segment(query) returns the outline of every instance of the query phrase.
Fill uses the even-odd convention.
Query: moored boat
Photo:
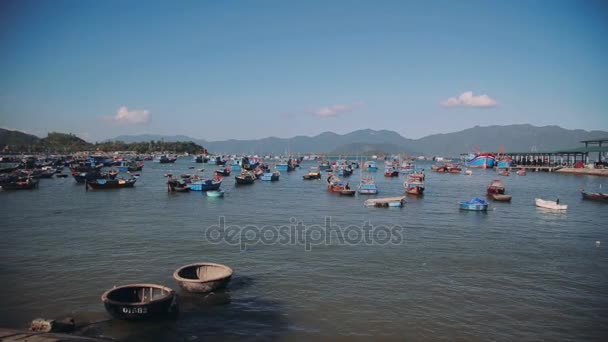
[[[320,179],[321,177],[320,167],[311,167],[309,170],[309,172],[307,174],[303,175],[303,179],[305,180]]]
[[[222,176],[230,176],[231,170],[231,168],[229,167],[225,167],[227,168],[224,168],[216,170],[215,171],[216,174]]]
[[[373,161],[365,161],[363,165],[363,170],[370,172],[376,172],[378,169],[377,164]]]
[[[93,189],[110,189],[129,188],[134,186],[136,179],[134,178],[127,179],[103,179],[87,180],[86,183],[87,191],[89,187]]]
[[[550,201],[537,198],[535,200],[535,204],[536,206],[548,209],[559,210],[567,210],[568,206],[563,204],[559,204],[559,199],[556,201]]]
[[[262,174],[261,179],[263,181],[278,181],[280,176],[280,172],[277,170],[273,171],[275,172],[266,172]]]
[[[384,174],[385,177],[398,177],[399,175],[399,171],[393,167],[392,166],[386,168]]]
[[[381,198],[369,199],[364,202],[364,206],[369,207],[402,207],[405,202],[405,196],[402,196],[398,197],[393,197]]]
[[[169,192],[186,192],[190,191],[190,187],[187,181],[183,179],[171,179],[167,181],[168,189]]]
[[[526,170],[522,168],[522,169],[519,170],[515,173],[519,176],[525,176],[526,174]]]
[[[465,165],[470,168],[493,168],[495,165],[495,154],[491,153],[484,152],[482,153],[477,153],[471,154],[466,158]]]
[[[512,198],[512,195],[502,194],[492,193],[494,194],[490,194],[489,197],[496,201],[510,202]]]
[[[244,185],[253,184],[256,179],[256,177],[254,173],[250,171],[246,171],[244,170],[237,176],[235,176],[236,184],[240,185]]]
[[[480,198],[474,198],[468,201],[463,201],[459,203],[460,208],[461,210],[482,211],[487,211],[488,209],[489,203],[486,201]]]
[[[219,176],[217,176],[212,179],[203,179],[196,177],[191,180],[189,184],[189,188],[194,191],[205,191],[218,190],[220,187],[223,179]]]
[[[487,188],[487,194],[504,194],[505,192],[505,187],[501,180],[495,179],[490,184]]]
[[[362,178],[360,182],[358,189],[359,194],[376,194],[378,193],[378,189],[373,179],[374,178]]]
[[[348,182],[342,182],[337,176],[331,175],[327,178],[328,187],[327,185],[327,190],[330,192],[334,193],[338,193],[344,190],[350,190],[350,187]]]
[[[175,292],[171,289],[162,285],[150,284],[131,284],[112,288],[101,295],[101,299],[107,312],[113,317],[118,319],[137,320],[172,317],[177,313],[177,304]]]
[[[351,189],[343,189],[345,190],[340,190],[339,192],[341,196],[354,196],[356,193],[356,191]]]
[[[1,188],[4,190],[30,190],[38,187],[39,181],[35,179],[29,178],[25,178],[27,179],[18,179],[14,181],[1,184]]]
[[[233,270],[229,267],[224,265],[213,263],[207,263],[203,262],[186,265],[178,269],[173,273],[173,277],[178,283],[181,288],[186,291],[196,293],[206,293],[225,287],[230,280],[233,274]]]
[[[588,200],[592,200],[601,202],[608,203],[608,193],[595,193],[585,192],[582,188],[581,190],[581,194],[583,199]]]
[[[423,182],[417,179],[412,178],[408,178],[408,180],[404,183],[405,191],[407,194],[412,195],[423,195],[425,188],[425,186]]]

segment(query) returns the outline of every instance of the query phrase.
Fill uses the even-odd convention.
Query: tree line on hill
[[[204,149],[202,146],[191,141],[169,142],[165,142],[161,140],[153,140],[145,142],[134,142],[130,143],[119,141],[113,141],[90,143],[80,138],[73,134],[69,134],[54,132],[49,133],[47,137],[41,138],[21,132],[0,129],[0,150],[4,153],[71,153],[83,151],[99,151],[103,152],[124,151],[133,151],[139,153],[151,153],[157,151],[167,151],[178,153],[201,154]]]

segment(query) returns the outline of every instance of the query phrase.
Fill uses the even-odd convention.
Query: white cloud
[[[318,109],[312,112],[314,115],[320,117],[334,117],[339,115],[343,113],[349,112],[355,109],[362,107],[364,104],[361,102],[350,104],[337,104],[324,107]]]
[[[451,97],[446,100],[441,102],[441,105],[445,107],[467,106],[470,107],[493,107],[497,105],[497,101],[485,94],[475,96],[472,91],[467,91],[456,97]]]
[[[149,110],[144,110],[136,109],[130,110],[125,106],[121,106],[117,111],[115,116],[111,117],[112,121],[129,124],[140,124],[149,122],[151,116]]]

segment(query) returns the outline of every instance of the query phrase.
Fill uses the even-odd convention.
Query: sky
[[[492,1],[442,0],[420,1],[338,1],[250,1],[118,1],[0,0],[0,126],[44,136],[50,131],[73,133],[94,142],[126,134],[185,135],[206,140],[247,139],[277,136],[315,135],[325,131],[344,133],[364,128],[393,130],[409,138],[452,132],[480,125],[533,124],[608,131],[608,1]]]

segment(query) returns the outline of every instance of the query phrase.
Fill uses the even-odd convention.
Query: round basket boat
[[[212,263],[194,263],[182,267],[175,271],[173,276],[183,290],[195,293],[206,293],[226,286],[230,280],[233,273],[232,269],[224,265]]]
[[[101,295],[101,299],[107,312],[115,318],[120,319],[137,320],[169,317],[177,314],[177,304],[175,292],[171,289],[162,285],[150,284],[131,284],[112,288]]]

